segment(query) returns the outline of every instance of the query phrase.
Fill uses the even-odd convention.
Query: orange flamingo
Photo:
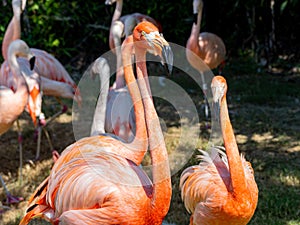
[[[231,123],[229,117],[226,99],[227,86],[226,81],[222,76],[214,76],[211,86],[213,94],[213,100],[219,110],[219,119],[221,124],[221,128],[226,154],[222,150],[222,148],[212,148],[211,156],[203,150],[200,157],[202,160],[199,165],[192,166],[184,170],[181,176],[180,181],[181,195],[188,212],[192,213],[190,220],[190,224],[220,224],[229,225],[237,224],[241,225],[249,222],[255,211],[258,199],[258,189],[254,177],[253,170],[250,163],[245,160],[244,156],[240,156]]]
[[[125,15],[121,17],[123,4],[123,0],[106,0],[105,3],[107,5],[111,5],[116,2],[116,7],[113,15],[110,29],[109,40],[109,44],[112,51],[116,53],[116,62],[117,60],[116,69],[116,79],[114,85],[110,89],[107,101],[106,112],[105,131],[109,133],[113,133],[120,137],[126,141],[130,142],[133,138],[135,132],[134,115],[132,108],[133,104],[129,93],[127,87],[125,87],[124,71],[122,66],[121,45],[121,40],[124,36],[127,37],[132,34],[133,29],[139,22],[144,21],[148,21],[152,23],[159,28],[161,32],[161,27],[159,23],[152,18],[144,14],[136,13]]]
[[[29,48],[25,42],[20,40],[14,40],[10,45],[8,49],[8,64],[11,69],[10,78],[11,76],[10,83],[6,84],[0,83],[0,136],[7,131],[17,119],[24,110],[27,104],[29,97],[28,89],[26,79],[30,79],[31,74],[18,64],[17,57],[25,57],[30,61],[31,69],[33,69],[35,59]],[[6,203],[9,204],[19,202],[22,198],[12,196],[7,189],[3,180],[0,175],[1,182],[3,186],[6,193],[7,198]],[[22,146],[20,143],[19,147],[20,159],[20,180],[22,180]],[[23,73],[25,73],[23,78]],[[0,78],[2,75],[0,73]]]
[[[41,83],[40,88],[36,85],[30,86],[29,84],[30,92],[30,98],[35,96],[40,95],[40,90],[42,90],[44,95],[48,95],[65,98],[73,98],[77,101],[80,106],[81,102],[81,98],[79,90],[77,90],[77,86],[68,73],[58,60],[50,54],[42,50],[32,48],[31,50],[36,57],[36,65],[35,70],[38,75],[40,75]],[[26,4],[26,0],[13,0],[12,3],[13,12],[13,16],[7,28],[3,39],[2,48],[2,54],[4,59],[7,60],[7,49],[9,45],[12,41],[16,39],[20,39],[21,35],[21,23],[20,21],[22,12],[25,8]],[[40,147],[41,127],[46,125],[46,121],[44,120],[44,116],[41,110],[29,110],[35,126],[38,125],[38,143],[36,155],[36,159],[38,159],[40,154]],[[53,118],[47,121],[52,121],[54,118],[67,111],[67,107],[63,106],[61,111],[53,116]],[[3,62],[1,70],[4,71],[8,71],[8,66],[6,62]],[[2,79],[8,78],[8,74],[3,74]],[[51,147],[52,145],[50,139],[48,138],[49,143]],[[44,129],[47,137],[48,137],[48,132]],[[57,153],[52,148],[53,153]],[[39,119],[37,124],[36,118]],[[35,113],[39,111],[39,114]]]
[[[206,65],[211,69],[217,68],[220,64],[224,64],[226,53],[226,49],[224,43],[220,37],[213,33],[205,32],[200,33],[200,29],[202,16],[203,4],[202,0],[193,0],[193,4],[194,22],[192,28],[191,33],[186,45],[186,55],[187,59],[191,66],[198,70],[201,76],[202,82],[204,95],[206,95],[207,89],[207,82],[205,79],[203,68],[199,69],[199,58],[205,62]],[[206,103],[205,104],[205,114],[207,120],[208,118],[208,106],[207,101],[205,98]],[[194,55],[198,56],[200,58],[195,57]]]
[[[154,106],[147,89],[144,77],[146,72],[145,55],[146,51],[151,49],[151,53],[161,55],[163,51],[170,51],[168,44],[159,34],[154,36],[152,32],[158,29],[149,22],[143,22],[136,27],[133,35],[125,39],[122,46],[122,51],[125,79],[134,104],[134,111],[136,115],[137,135],[143,143],[141,148],[145,149],[149,146],[153,169],[153,184],[144,171],[132,159],[136,158],[135,152],[132,156],[132,150],[138,151],[131,143],[125,143],[109,135],[94,136],[81,139],[66,149],[55,164],[49,177],[43,182],[32,196],[26,213],[19,225],[27,224],[34,217],[41,216],[54,224],[160,224],[168,211],[171,198],[171,184],[168,158],[163,136]],[[133,73],[131,59],[131,54],[134,49],[136,55],[138,81],[137,83]]]

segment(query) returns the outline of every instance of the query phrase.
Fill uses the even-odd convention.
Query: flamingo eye
[[[140,33],[144,36],[147,34],[145,33],[147,32],[143,31]]]

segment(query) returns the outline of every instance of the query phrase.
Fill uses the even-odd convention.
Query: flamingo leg
[[[39,160],[40,154],[40,150],[41,138],[42,132],[41,134],[42,128],[42,124],[41,126],[40,121],[38,121],[37,134],[38,139],[37,140],[37,147],[35,161]]]
[[[22,145],[23,139],[21,130],[18,118],[17,120],[16,123],[17,121],[18,136],[19,152],[19,159],[20,157],[19,162],[19,184],[22,185],[22,175],[23,159],[23,150]]]
[[[43,129],[43,130],[45,134],[49,144],[50,148],[52,152],[53,161],[56,162],[60,155],[59,154],[54,148],[48,131],[44,126]]]
[[[62,107],[62,109],[51,117],[46,120],[44,118],[43,114],[40,114],[43,116],[39,120],[37,131],[38,135],[38,141],[36,155],[35,160],[39,160],[40,154],[40,147],[42,131],[43,130],[45,134],[52,152],[54,162],[58,159],[59,155],[59,154],[53,147],[53,146],[49,133],[46,128],[46,126],[52,122],[59,116],[67,111],[68,107],[62,103],[61,99],[59,97],[55,97],[56,99]]]
[[[24,198],[22,197],[18,197],[14,196],[9,192],[3,179],[1,175],[0,176],[0,181],[3,187],[6,194],[6,199],[5,204],[10,205],[8,204],[12,204],[19,203],[19,202],[24,200]]]
[[[205,80],[204,73],[202,72],[200,72],[201,76],[202,83],[202,87],[204,95],[204,99],[205,103],[204,103],[205,105],[204,106],[205,120],[206,118],[205,125],[207,129],[209,127],[208,123],[209,119],[209,112],[208,101],[206,96],[207,88],[207,84]]]

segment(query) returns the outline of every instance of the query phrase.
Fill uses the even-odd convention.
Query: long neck
[[[115,48],[116,53],[117,65],[116,70],[117,68],[116,77],[116,87],[117,89],[122,88],[125,86],[124,73],[122,65],[121,49],[121,45],[119,37],[115,37],[112,32],[116,29],[122,29],[121,27],[119,28],[119,24],[115,24],[115,21],[117,21],[120,19],[122,12],[123,0],[117,0],[116,2],[116,6],[112,19],[110,30],[110,42],[114,42],[109,44],[112,49]],[[118,34],[121,38],[122,32],[119,34]]]
[[[116,58],[117,62],[116,67],[117,65],[116,70],[117,68],[116,75],[116,89],[123,88],[125,85],[124,72],[122,64],[122,63],[121,46],[117,44],[116,49],[115,47],[116,53]]]
[[[196,16],[195,20],[193,23],[190,36],[187,42],[187,48],[201,58],[203,58],[203,55],[201,55],[199,44],[199,36],[201,23],[202,15],[202,7],[201,5],[198,9],[194,9],[194,17]],[[199,64],[198,59],[195,57],[187,53],[187,58],[191,65],[195,68],[197,68]]]
[[[238,148],[232,126],[230,122],[227,105],[226,96],[224,96],[221,101],[220,112],[220,117],[221,127],[226,153],[228,159],[229,169],[231,175],[231,179],[232,183],[233,193],[239,193],[244,190],[245,190],[246,187],[245,176],[243,169],[242,162],[240,157]]]
[[[194,9],[194,16],[197,16],[196,20],[194,21],[191,33],[191,37],[192,35],[198,38],[199,36],[201,24],[202,16],[203,5],[201,3],[199,7],[197,8],[199,9]]]
[[[117,0],[116,3],[116,7],[112,18],[112,22],[111,24],[116,21],[119,20],[120,17],[122,13],[123,1],[124,0]]]
[[[94,114],[92,126],[91,131],[91,136],[95,135],[99,135],[101,133],[105,133],[105,120],[106,112],[107,98],[109,90],[110,69],[108,64],[106,60],[103,58],[99,57],[94,63],[92,67],[90,72],[99,75],[100,85],[100,93]]]
[[[147,84],[147,78],[146,57],[146,51],[136,48],[135,50],[137,63],[136,64],[138,81],[143,100],[149,143],[150,155],[152,163],[153,189],[152,203],[153,209],[152,207],[153,212],[157,213],[161,213],[162,216],[166,215],[167,211],[168,211],[171,198],[171,193],[172,191],[171,186],[170,171],[168,157],[163,135],[157,114],[151,97],[148,91]]]
[[[135,158],[134,162],[139,165],[142,161],[147,150],[148,144],[146,125],[145,121],[144,108],[140,93],[139,88],[134,75],[132,67],[131,56],[133,46],[132,45],[132,36],[131,36],[124,40],[123,45],[122,55],[124,70],[125,80],[128,87],[128,90],[131,96],[133,104],[135,116],[136,129],[136,133],[134,138],[132,142],[125,145],[134,153],[133,157]]]
[[[5,60],[7,60],[7,54],[8,48],[11,42],[17,39],[20,39],[21,35],[21,34],[20,15],[14,15],[7,28],[3,39],[2,46],[2,55]]]

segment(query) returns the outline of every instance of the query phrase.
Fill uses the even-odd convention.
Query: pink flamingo
[[[44,95],[48,95],[65,98],[73,98],[77,101],[80,106],[81,102],[81,98],[79,90],[74,82],[68,73],[58,60],[50,54],[42,50],[32,48],[31,50],[36,57],[36,65],[35,70],[38,75],[40,75],[41,83],[39,88],[37,85],[29,86],[30,90],[30,96],[35,97],[41,93],[38,93],[42,90]],[[26,0],[13,0],[12,3],[13,12],[13,16],[6,30],[3,41],[2,46],[2,54],[4,59],[7,60],[7,49],[9,45],[12,41],[16,39],[20,39],[21,35],[21,24],[20,20],[22,12],[26,5]],[[41,109],[34,111],[29,111],[33,120],[34,126],[38,125],[38,143],[36,155],[36,161],[39,157],[40,153],[40,148],[41,128],[46,126],[46,122],[44,119],[44,115],[42,114]],[[67,111],[67,106],[64,105],[61,111],[55,114],[52,118],[48,120],[48,123],[61,114]],[[5,61],[2,65],[2,71],[8,71],[8,66]],[[2,79],[8,78],[8,75],[3,75]],[[44,129],[47,137],[49,136],[47,131]],[[50,139],[48,138],[50,146],[52,146]],[[56,153],[52,147],[52,151],[55,155]],[[40,119],[37,124],[36,118]],[[37,111],[40,114],[36,114]],[[59,103],[61,101],[58,99]]]
[[[30,61],[31,69],[33,69],[35,59],[29,48],[25,42],[20,40],[14,40],[10,45],[8,49],[8,62],[10,69],[10,79],[8,84],[0,83],[0,136],[7,131],[17,119],[24,110],[27,104],[29,97],[29,91],[27,85],[26,79],[30,79],[31,73],[22,66],[20,66],[17,57],[24,57]],[[3,180],[0,175],[0,179],[6,193],[7,198],[6,202],[7,204],[16,203],[24,199],[23,198],[17,197],[12,196],[7,189]],[[20,143],[19,147],[20,161],[20,181],[22,181],[22,146]],[[2,75],[0,73],[0,78]]]
[[[157,28],[147,22],[143,22],[136,27],[133,35],[125,39],[122,46],[122,50],[125,79],[132,97],[137,121],[137,136],[143,138],[143,148],[146,149],[149,143],[150,154],[153,168],[152,172],[153,178],[153,183],[141,168],[134,161],[136,148],[130,143],[125,143],[109,135],[94,136],[81,139],[66,149],[55,164],[49,177],[43,182],[32,196],[26,213],[19,225],[27,224],[32,218],[41,217],[48,220],[53,224],[161,224],[169,208],[171,197],[171,183],[168,158],[163,136],[155,109],[144,78],[146,72],[145,53],[149,50],[154,54],[161,55],[163,51],[170,50],[164,48],[168,43],[159,35],[152,35]],[[136,54],[138,83],[134,77],[131,60],[133,47]]]
[[[122,64],[121,47],[121,40],[124,36],[127,37],[132,34],[133,29],[139,22],[144,21],[148,21],[152,23],[159,28],[161,32],[161,25],[152,18],[144,14],[136,13],[125,15],[121,17],[123,4],[123,0],[106,0],[105,4],[110,5],[116,2],[116,7],[113,15],[110,29],[109,40],[109,44],[112,51],[116,53],[116,58],[117,62],[116,69],[116,80],[114,84],[110,89],[108,94],[106,110],[105,131],[109,133],[113,133],[120,137],[126,141],[130,142],[133,138],[135,133],[135,122],[134,114],[132,108],[133,104],[129,93],[127,87],[125,87],[125,82],[123,69]]]
[[[224,149],[220,147],[213,147],[211,154],[201,150],[202,155],[198,157],[202,160],[199,165],[192,166],[185,169],[181,175],[180,181],[181,195],[187,211],[191,213],[190,225],[211,224],[222,224],[227,225],[237,224],[242,225],[248,223],[254,214],[258,200],[258,189],[254,177],[253,170],[250,163],[245,160],[244,156],[240,155],[230,120],[226,100],[227,84],[225,79],[221,76],[215,76],[212,81],[211,85],[215,107],[220,110],[218,113],[226,154],[223,151]]]
[[[201,76],[202,82],[203,87],[202,87],[205,97],[207,90],[207,83],[205,79],[203,68],[199,68],[199,58],[211,69],[217,68],[220,64],[224,65],[225,58],[226,54],[226,49],[224,43],[220,37],[215,34],[207,32],[200,32],[201,21],[202,17],[203,4],[202,0],[193,0],[193,4],[194,22],[192,28],[191,33],[186,45],[186,55],[187,59],[191,66],[198,70]],[[206,101],[205,108],[205,115],[208,120],[208,106],[206,98],[205,100]],[[199,57],[200,58],[195,57],[195,55]]]

